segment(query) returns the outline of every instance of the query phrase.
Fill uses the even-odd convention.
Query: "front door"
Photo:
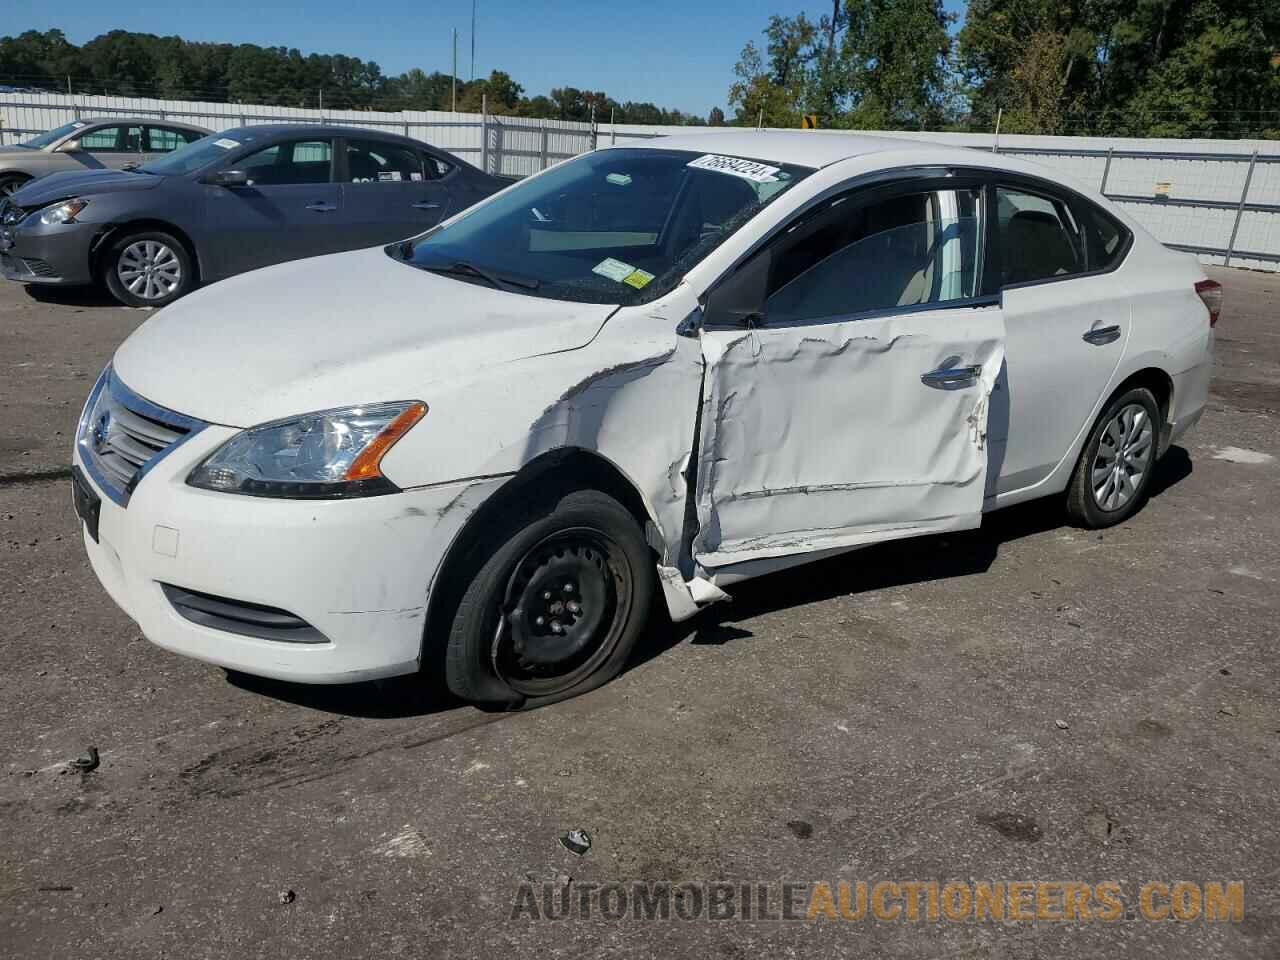
[[[851,192],[799,217],[759,256],[768,257],[766,309],[740,326],[716,326],[712,298],[702,336],[705,367],[697,491],[699,531],[693,543],[694,558],[710,572],[740,563],[980,525],[987,466],[988,401],[1004,358],[1004,327],[1000,306],[977,291],[981,252],[981,186],[963,189],[917,181]]]
[[[342,217],[342,192],[332,176],[332,140],[310,138],[276,143],[225,164],[227,169],[245,170],[249,177],[248,185],[232,187],[206,186],[206,225],[209,254],[216,276],[224,277],[271,264],[352,248]]]

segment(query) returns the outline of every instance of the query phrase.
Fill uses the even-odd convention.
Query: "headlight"
[[[75,222],[75,217],[89,204],[88,200],[76,198],[52,206],[40,213],[40,222],[45,225],[66,224]]]
[[[382,457],[427,411],[426,404],[419,401],[382,404],[323,411],[258,426],[232,437],[191,472],[187,484],[209,490],[258,496],[292,498],[342,498],[395,492],[399,489],[379,471]]]

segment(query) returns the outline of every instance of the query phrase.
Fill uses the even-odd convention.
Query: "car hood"
[[[89,170],[57,172],[39,178],[22,187],[13,196],[14,202],[23,207],[32,208],[46,205],[60,199],[76,196],[89,196],[115,192],[153,189],[166,178],[160,176],[113,170]]]
[[[156,404],[213,423],[244,427],[307,412],[376,401],[423,400],[430,404],[432,383],[463,380],[486,368],[524,358],[577,348],[589,342],[616,308],[610,305],[569,303],[502,291],[409,267],[375,248],[294,262],[247,273],[196,292],[163,309],[134,332],[118,349],[113,362],[116,374],[129,388]]]

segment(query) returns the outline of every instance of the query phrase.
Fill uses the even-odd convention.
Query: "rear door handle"
[[[336,204],[320,201],[316,201],[306,205],[306,209],[317,212],[327,213],[335,211],[338,209]]]
[[[440,208],[441,204],[437,202],[419,201],[411,204],[413,208],[421,210],[431,210]]]
[[[1111,343],[1119,339],[1121,335],[1121,327],[1117,325],[1111,325],[1091,329],[1083,335],[1082,339],[1088,343],[1099,346]]]
[[[938,388],[960,387],[972,385],[982,373],[982,365],[964,365],[952,367],[943,367],[927,372],[921,376],[921,381],[928,386]]]

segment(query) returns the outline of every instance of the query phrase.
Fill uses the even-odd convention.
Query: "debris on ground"
[[[281,904],[288,904],[293,903],[296,899],[296,893],[291,889],[282,890],[278,895],[278,899]]]
[[[1067,721],[1060,719],[1056,719],[1054,722],[1056,727],[1060,730],[1065,730],[1069,729],[1069,724]]]
[[[73,760],[69,761],[68,766],[70,769],[81,773],[88,773],[97,769],[100,762],[99,753],[96,747],[89,746],[87,752],[83,755]]]
[[[562,845],[571,852],[579,856],[585,855],[591,846],[591,838],[587,831],[576,829],[567,832],[559,838]]]
[[[1008,839],[1024,842],[1038,842],[1044,835],[1041,828],[1034,818],[1024,814],[1006,811],[978,814],[976,820],[979,824],[990,827]]]
[[[1233,705],[1225,704],[1218,708],[1218,714],[1222,716],[1233,717],[1238,716],[1238,708]]]
[[[806,821],[800,820],[792,820],[787,822],[787,826],[794,835],[800,839],[806,839],[812,836],[813,830],[812,825]]]

